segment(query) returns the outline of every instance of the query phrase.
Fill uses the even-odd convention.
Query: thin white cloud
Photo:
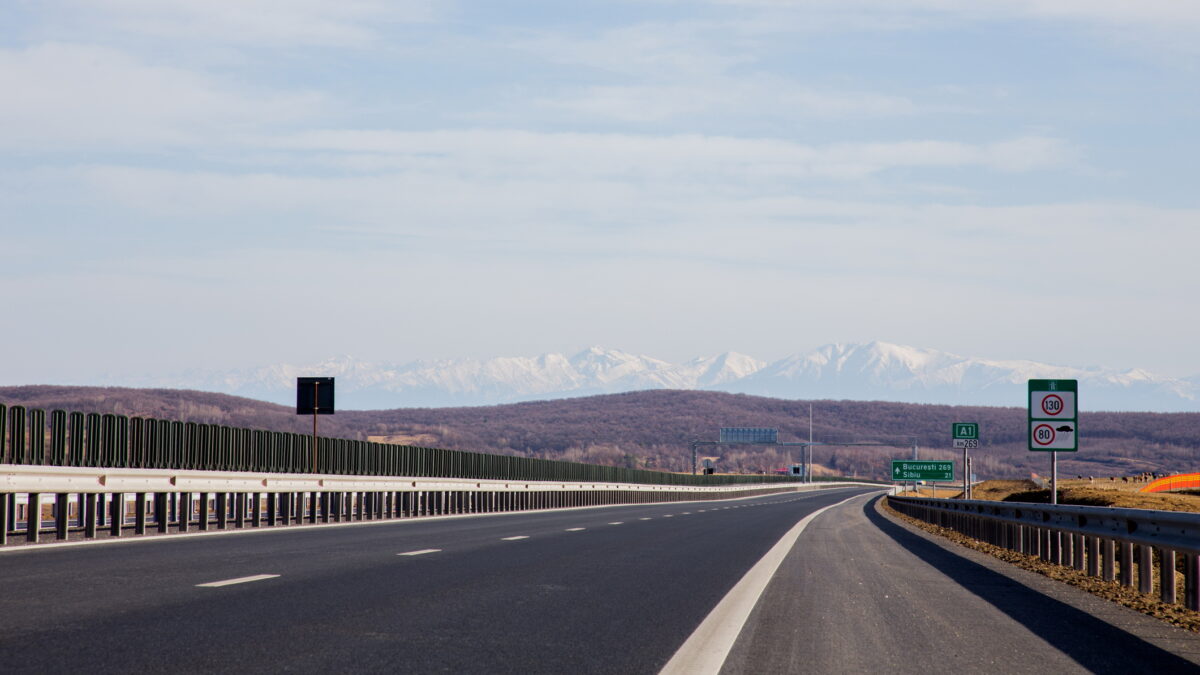
[[[718,78],[710,82],[679,85],[640,85],[592,86],[537,101],[544,107],[600,119],[634,123],[664,121],[701,115],[736,115],[743,118],[782,115],[791,117],[844,118],[862,118],[912,115],[934,107],[920,106],[908,98],[865,92],[826,91],[804,86],[779,78]]]
[[[245,174],[106,166],[89,167],[67,182],[66,188],[86,194],[103,210],[117,207],[139,217],[181,223],[204,222],[293,223],[298,227],[468,240],[502,230],[506,239],[529,241],[555,233],[566,242],[583,232],[699,225],[720,228],[731,224],[868,222],[878,215],[873,206],[799,197],[811,181],[852,183],[890,169],[980,169],[1007,172],[1057,167],[1071,156],[1055,139],[1022,138],[977,145],[931,141],[810,146],[769,139],[744,139],[694,136],[660,137],[484,131],[419,133],[329,131],[296,136],[277,143],[288,173],[260,171]],[[909,219],[915,231],[923,228],[916,217]]]
[[[343,167],[362,160],[362,169],[390,167],[418,170],[446,170],[461,174],[552,177],[568,175],[605,176],[689,176],[725,173],[766,178],[790,179],[813,177],[860,178],[893,168],[978,167],[1003,171],[1026,171],[1067,166],[1077,161],[1074,149],[1061,139],[1029,136],[979,144],[929,140],[874,143],[845,143],[815,146],[782,139],[686,135],[663,136],[619,134],[548,133],[484,129],[475,130],[422,132],[316,130],[262,142],[278,149],[319,153],[344,153]]]
[[[94,32],[97,26],[117,33],[190,42],[198,41],[236,44],[253,47],[308,46],[361,47],[376,43],[380,38],[379,29],[389,23],[425,22],[434,19],[438,4],[431,0],[172,0],[72,0],[70,11],[57,15],[57,23],[65,29],[89,27]]]
[[[286,124],[312,115],[322,102],[317,94],[281,94],[234,87],[206,75],[188,70],[145,63],[115,49],[77,44],[49,43],[19,50],[0,50],[0,90],[8,94],[0,103],[0,147],[45,151],[106,149],[122,151],[169,148],[174,146],[231,142],[235,134],[246,133],[267,124]]]
[[[1190,0],[1143,0],[1135,3],[1124,0],[982,0],[977,2],[968,0],[709,0],[711,4],[746,7],[791,9],[812,11],[861,12],[896,14],[924,12],[971,18],[1030,17],[1053,17],[1127,25],[1131,23],[1177,27],[1181,24],[1200,25],[1200,6]]]

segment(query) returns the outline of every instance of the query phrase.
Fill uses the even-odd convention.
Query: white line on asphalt
[[[652,520],[652,518],[648,517],[641,517],[643,518],[639,518],[639,520],[644,521]]]
[[[674,514],[667,514],[662,517],[667,518],[673,517]]]
[[[502,540],[507,541],[512,541],[526,539],[530,536],[521,535],[519,536],[515,536],[502,538]]]
[[[623,524],[623,521],[616,521],[618,522],[613,522],[607,523],[610,525],[618,525]]]
[[[396,555],[403,556],[414,556],[440,552],[442,549],[422,549],[424,550],[419,550],[401,553]]]
[[[279,577],[281,575],[275,574],[261,574],[257,575],[237,578],[198,584],[195,586],[213,588],[257,581]]]
[[[707,511],[707,510],[702,509],[698,511],[699,513],[703,513]]]
[[[817,510],[800,520],[756,563],[724,597],[690,636],[658,675],[690,675],[718,673],[756,604],[774,575],[808,524],[822,513],[864,495],[857,495]]]
[[[567,528],[565,531],[571,532],[582,531],[586,529],[587,528],[579,527],[576,527],[572,528]]]

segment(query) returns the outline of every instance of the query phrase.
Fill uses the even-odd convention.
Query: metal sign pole
[[[318,420],[318,395],[319,383],[315,383],[313,387],[313,426],[312,449],[312,458],[313,474],[317,473],[318,464],[317,459]]]
[[[810,402],[809,409],[809,445],[804,448],[804,455],[806,459],[805,478],[805,482],[809,483],[813,482],[812,475],[812,454],[813,432],[813,406]]]
[[[963,478],[962,499],[968,499],[969,483],[968,451],[964,443],[963,452],[963,459],[962,463],[963,471]]]
[[[1051,452],[1051,497],[1050,502],[1053,506],[1057,504],[1057,452]]]

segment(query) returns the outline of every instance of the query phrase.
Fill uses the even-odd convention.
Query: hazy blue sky
[[[4,383],[97,382],[102,373],[146,373],[310,361],[341,353],[382,361],[571,351],[595,343],[675,361],[732,349],[770,360],[828,342],[883,340],[980,356],[1144,368],[1175,376],[1199,374],[1200,208],[1200,3],[1193,0],[840,0],[615,1],[17,0],[0,4],[0,342]]]

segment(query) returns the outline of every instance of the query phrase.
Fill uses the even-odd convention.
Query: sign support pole
[[[1057,452],[1051,452],[1051,493],[1050,504],[1057,505]]]
[[[317,473],[318,464],[317,457],[318,421],[318,395],[319,383],[315,383],[313,387],[313,425],[312,448],[312,458],[313,474]]]
[[[812,475],[812,455],[813,433],[813,406],[810,402],[809,409],[809,445],[803,448],[806,466],[805,469],[805,482],[809,483],[813,482]]]
[[[968,455],[968,450],[964,444],[963,453],[963,460],[962,464],[963,470],[963,478],[962,499],[969,499],[969,478]]]

